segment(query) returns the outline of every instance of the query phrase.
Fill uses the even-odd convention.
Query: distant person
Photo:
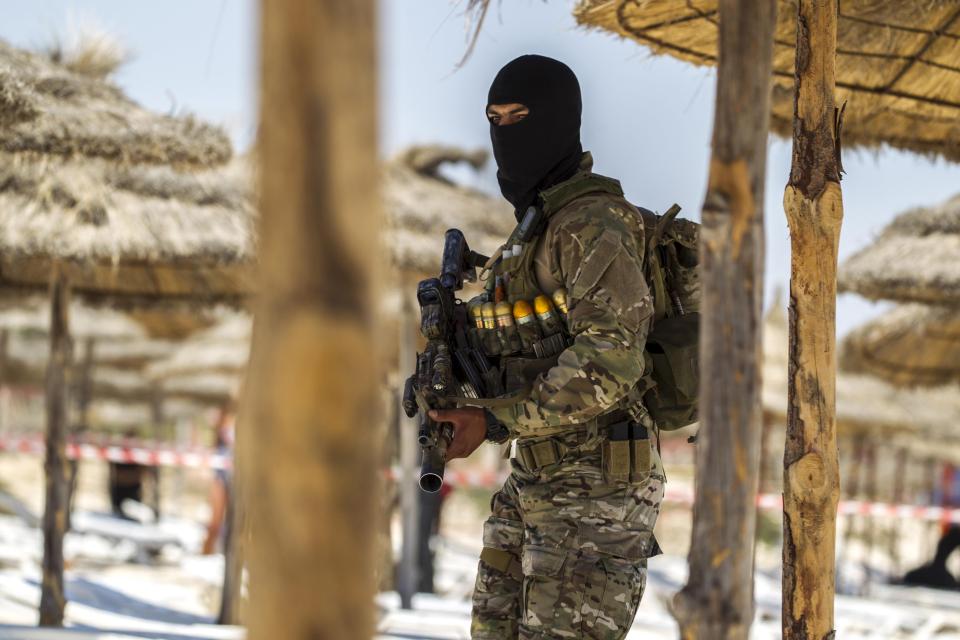
[[[903,584],[914,586],[922,586],[940,589],[955,590],[960,589],[960,584],[955,577],[947,568],[947,562],[950,556],[960,545],[960,527],[955,525],[948,530],[939,541],[934,559],[929,563],[908,572],[903,579]]]
[[[122,505],[124,501],[129,500],[139,503],[143,503],[143,492],[144,480],[148,468],[141,464],[126,462],[115,462],[111,461],[108,465],[108,488],[112,512],[116,516],[130,520],[135,519],[123,511]],[[137,431],[131,430],[124,434],[126,438],[133,438],[137,436]]]
[[[204,556],[214,553],[219,545],[226,530],[224,525],[228,514],[232,480],[232,473],[230,469],[220,468],[215,470],[209,494],[209,502],[211,510],[211,515],[202,549]],[[232,464],[232,453],[235,425],[235,417],[231,404],[219,409],[215,431],[215,449],[217,454]]]

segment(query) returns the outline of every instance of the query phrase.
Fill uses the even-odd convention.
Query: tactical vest
[[[700,226],[688,220],[674,219],[680,208],[675,206],[661,217],[645,209],[639,209],[646,246],[638,247],[644,254],[645,273],[654,303],[654,322],[644,350],[644,373],[640,381],[611,411],[627,411],[637,419],[647,423],[651,415],[660,429],[671,430],[685,426],[697,420],[699,305],[699,285],[697,246]],[[619,181],[582,171],[571,179],[541,193],[542,207],[537,228],[530,229],[524,220],[514,231],[500,252],[507,252],[508,257],[497,259],[488,275],[485,300],[494,300],[498,281],[503,285],[503,300],[513,306],[522,301],[532,306],[538,296],[552,297],[553,292],[540,291],[534,271],[534,260],[538,243],[548,220],[580,197],[599,192],[623,198]],[[553,308],[560,321],[560,331],[548,336],[535,317],[525,325],[515,320],[513,327],[490,327],[477,330],[484,353],[498,362],[498,366],[486,373],[488,388],[497,390],[497,395],[506,398],[523,396],[538,376],[556,365],[559,354],[572,343],[565,316]]]
[[[535,229],[526,229],[523,221],[512,233],[487,274],[485,300],[494,301],[498,283],[502,286],[503,301],[514,307],[519,303],[528,303],[534,316],[526,323],[515,317],[512,327],[483,328],[478,331],[484,352],[497,362],[502,396],[524,395],[539,375],[556,365],[560,353],[572,344],[565,313],[552,299],[555,292],[541,291],[535,274],[534,261],[542,234],[549,219],[582,196],[600,192],[623,198],[623,192],[617,180],[582,171],[569,180],[540,193],[542,207],[536,214]],[[615,407],[611,411],[629,410],[633,414],[647,416],[642,401],[642,388]],[[550,303],[553,316],[558,323],[558,332],[550,334],[546,327],[552,326],[549,317],[546,322],[538,316],[535,304],[538,296],[544,296]],[[531,235],[524,241],[525,231]]]

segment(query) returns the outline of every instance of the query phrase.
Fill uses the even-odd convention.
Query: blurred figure
[[[903,579],[903,584],[951,590],[960,589],[960,584],[947,568],[947,562],[950,556],[960,545],[960,527],[954,525],[942,536],[938,544],[935,557],[932,562],[908,572]]]
[[[207,529],[207,534],[201,551],[205,556],[215,552],[225,530],[224,526],[230,497],[232,474],[231,469],[216,469],[209,493],[209,502],[211,509],[211,517]],[[232,450],[234,438],[235,418],[232,402],[220,408],[215,429],[215,443],[216,453],[228,459],[232,459]]]
[[[110,461],[108,471],[108,490],[113,515],[128,520],[135,520],[132,516],[124,512],[122,505],[125,500],[131,500],[138,503],[142,503],[144,478],[148,468],[138,463],[123,463]],[[138,433],[134,430],[130,430],[124,433],[125,438],[135,438]]]

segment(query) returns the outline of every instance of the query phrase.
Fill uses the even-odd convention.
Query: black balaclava
[[[518,103],[528,106],[529,115],[514,124],[503,126],[490,124],[493,151],[498,167],[497,177],[503,195],[515,208],[518,219],[536,199],[537,192],[568,179],[577,171],[582,153],[579,130],[581,121],[581,97],[579,84],[573,70],[557,60],[539,55],[524,55],[508,63],[497,74],[488,92],[488,105]]]

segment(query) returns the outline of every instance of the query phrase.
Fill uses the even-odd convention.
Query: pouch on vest
[[[653,362],[652,378],[655,384],[643,397],[648,410],[661,430],[675,430],[696,421],[699,378],[698,340],[699,332],[699,313],[691,313],[679,316],[665,318],[657,322],[648,336],[646,349]]]
[[[607,438],[603,443],[601,451],[601,466],[604,480],[609,483],[629,482],[631,469],[631,455],[630,426],[628,421],[610,425]]]
[[[639,484],[646,481],[650,477],[651,463],[651,444],[648,431],[644,426],[637,423],[631,423],[630,427],[631,431],[630,440],[631,445],[630,458],[630,482],[634,484]]]

